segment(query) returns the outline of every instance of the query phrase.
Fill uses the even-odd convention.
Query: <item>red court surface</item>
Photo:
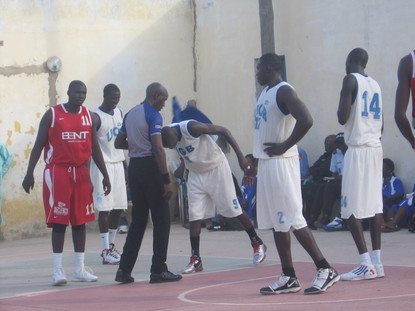
[[[386,278],[365,281],[338,282],[325,293],[319,295],[305,296],[302,291],[290,294],[264,296],[259,293],[259,288],[272,284],[280,270],[280,265],[266,265],[221,272],[202,272],[184,276],[183,280],[174,283],[150,284],[146,280],[130,284],[119,284],[70,289],[70,286],[55,288],[51,287],[50,291],[23,294],[19,296],[4,298],[0,299],[0,311],[6,311],[65,310],[69,311],[94,310],[118,310],[122,311],[137,310],[237,310],[241,311],[250,310],[288,310],[316,310],[320,311],[331,310],[374,310],[378,311],[387,310],[415,310],[415,287],[412,280],[415,275],[415,267],[385,266]],[[314,265],[310,263],[298,262],[294,264],[303,289],[310,285],[314,276]],[[339,273],[347,272],[355,266],[336,263],[336,267]]]

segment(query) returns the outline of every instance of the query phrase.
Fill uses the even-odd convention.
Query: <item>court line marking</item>
[[[197,291],[204,290],[210,288],[235,284],[248,282],[268,279],[273,277],[261,277],[263,278],[248,279],[240,281],[236,281],[216,284],[206,286],[192,289],[181,293],[176,297],[181,301],[186,303],[206,305],[213,305],[236,306],[256,306],[279,305],[295,305],[314,304],[318,304],[337,303],[341,302],[345,303],[350,302],[365,301],[378,300],[393,299],[400,298],[411,297],[415,296],[415,293],[411,294],[407,294],[390,296],[371,297],[365,298],[358,298],[348,299],[338,300],[340,299],[332,300],[311,301],[299,302],[281,302],[259,303],[241,303],[219,302],[206,302],[194,300],[187,298],[186,299],[186,295]]]

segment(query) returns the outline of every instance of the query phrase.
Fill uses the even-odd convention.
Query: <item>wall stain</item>
[[[9,131],[8,129],[7,134],[6,146],[9,147],[13,144],[12,143],[11,137],[13,132],[10,130]]]
[[[21,133],[21,124],[17,121],[15,121],[14,126],[14,131],[17,133]]]
[[[35,134],[36,131],[33,127],[32,125],[29,130],[24,133],[27,134],[33,134],[31,135]]]

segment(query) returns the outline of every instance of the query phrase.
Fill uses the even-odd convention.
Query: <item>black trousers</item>
[[[153,253],[151,271],[153,273],[160,273],[168,270],[166,264],[170,227],[170,213],[167,201],[162,197],[164,190],[161,174],[154,157],[145,157],[143,158],[131,158],[129,165],[129,184],[133,206],[132,209],[132,221],[129,228],[122,254],[119,268],[130,274],[136,262],[144,235],[148,219],[149,212],[150,210],[153,224]]]

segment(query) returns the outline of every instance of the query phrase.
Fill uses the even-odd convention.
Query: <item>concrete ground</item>
[[[14,241],[0,242],[1,255],[0,260],[0,306],[3,298],[22,295],[26,296],[45,291],[83,288],[115,284],[114,279],[117,266],[102,265],[100,255],[101,243],[97,232],[88,232],[87,239],[86,265],[90,267],[99,278],[98,283],[77,283],[69,282],[67,286],[59,287],[51,287],[51,268],[52,264],[50,236]],[[204,272],[227,271],[250,267],[252,266],[252,249],[245,231],[222,231],[212,232],[202,229],[201,242],[201,254],[204,265]],[[415,267],[415,250],[414,243],[415,235],[406,230],[402,230],[394,233],[382,233],[382,256],[386,274],[388,274],[388,266]],[[357,251],[349,231],[329,233],[321,230],[313,232],[319,246],[329,262],[335,267],[339,264],[358,264],[358,259]],[[169,247],[168,264],[170,271],[179,272],[188,263],[190,252],[189,231],[179,224],[172,224]],[[152,250],[152,228],[148,226],[136,266],[132,274],[137,281],[149,279],[149,272]],[[275,265],[279,262],[271,231],[258,231],[261,237],[268,246],[267,258],[262,265]],[[67,233],[64,252],[64,269],[69,277],[73,270],[73,248],[69,230]],[[292,235],[292,249],[294,262],[313,262]],[[121,252],[126,235],[117,235],[117,248]],[[276,265],[274,274],[278,276],[281,267]],[[366,239],[369,246],[370,241],[369,232],[365,231]]]

